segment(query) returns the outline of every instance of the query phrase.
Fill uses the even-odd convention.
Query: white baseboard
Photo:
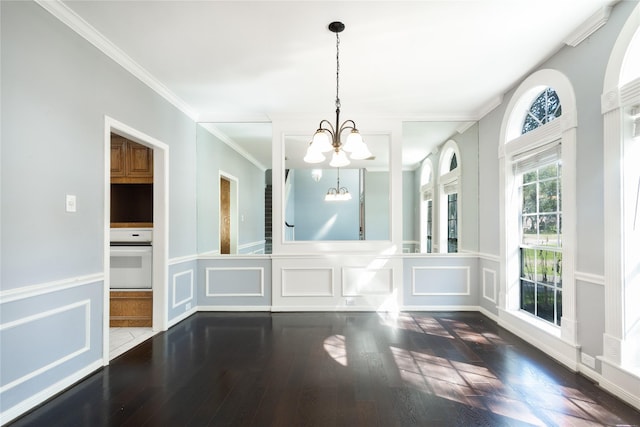
[[[459,311],[480,311],[480,306],[456,306],[452,305],[446,306],[440,306],[436,305],[432,306],[416,306],[413,305],[409,306],[403,306],[400,311],[411,312],[420,311],[435,312],[442,311],[440,312]]]
[[[195,307],[175,317],[168,322],[168,324],[167,328],[171,328],[173,326],[177,324],[194,314],[198,312],[198,307]]]
[[[31,396],[27,399],[0,413],[0,425],[4,425],[37,406],[88,376],[103,366],[102,359],[99,359],[82,369],[46,388]]]
[[[196,311],[207,312],[268,312],[272,311],[271,306],[238,306],[216,305],[210,305],[206,306],[200,306],[196,307]]]

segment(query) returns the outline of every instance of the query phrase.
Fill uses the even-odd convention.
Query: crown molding
[[[594,33],[607,22],[613,6],[618,1],[616,1],[602,7],[592,15],[583,23],[564,39],[564,43],[569,46],[574,47],[578,46],[583,41]]]
[[[252,163],[258,168],[264,172],[268,169],[267,167],[260,162],[248,152],[234,141],[227,135],[219,129],[212,123],[206,123],[206,125],[203,124],[202,127],[242,156]]]
[[[503,93],[491,99],[478,109],[475,114],[475,121],[479,121],[496,108],[502,104],[504,97]]]
[[[91,25],[66,5],[60,0],[35,0],[35,2],[102,52],[181,111],[194,121],[197,119],[197,115],[189,105],[171,91],[163,84]]]

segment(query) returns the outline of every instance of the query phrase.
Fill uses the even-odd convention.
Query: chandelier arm
[[[356,125],[354,121],[349,119],[349,120],[344,121],[340,126],[340,127],[337,133],[340,134],[342,134],[342,132],[348,129],[354,130],[357,129]]]
[[[336,133],[335,127],[329,121],[325,119],[324,119],[320,121],[318,128],[318,130],[321,130],[329,132],[332,136],[333,138]],[[329,128],[327,128],[323,127],[323,123],[324,124],[328,125]]]

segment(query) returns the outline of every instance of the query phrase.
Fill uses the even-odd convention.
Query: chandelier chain
[[[339,56],[339,46],[340,42],[339,33],[336,33],[336,102],[335,104],[337,109],[339,109],[341,105],[340,103],[339,92],[339,73],[340,69]]]

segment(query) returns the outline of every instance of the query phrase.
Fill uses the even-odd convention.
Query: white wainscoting
[[[272,311],[388,311],[397,310],[399,306],[402,275],[402,257],[372,256],[347,254],[343,255],[330,254],[326,255],[293,256],[289,257],[283,256],[274,257],[272,265]]]
[[[0,326],[2,345],[0,349],[3,373],[0,385],[0,401],[6,404],[12,400],[11,407],[2,406],[0,413],[0,424],[5,424],[70,386],[102,366],[100,357],[102,306],[102,293],[101,288],[104,284],[104,274],[93,274],[12,289],[0,292],[0,307],[4,322]],[[24,396],[24,388],[37,381],[41,382],[42,388],[30,396]],[[28,356],[17,359],[16,355]],[[69,374],[69,369],[77,369]]]
[[[428,266],[424,267],[412,267],[412,296],[466,296],[471,294],[471,270],[469,266]]]
[[[497,301],[497,288],[496,271],[492,269],[486,268],[482,268],[482,276],[483,298],[488,300],[495,304]]]
[[[91,307],[90,300],[87,299],[21,318],[0,325],[0,331],[3,336],[3,344],[18,354],[29,354],[48,355],[48,363],[41,361],[38,365],[27,367],[28,371],[4,384],[0,388],[1,394],[70,360],[90,350],[90,344],[91,340],[90,331]],[[46,324],[59,326],[66,325],[78,325],[77,314],[82,318],[80,325],[84,331],[71,348],[65,348],[63,352],[58,354],[52,351],[51,340],[56,339],[54,334],[63,332],[59,330],[52,330],[50,336],[27,340],[23,338],[34,335],[27,330],[39,322],[45,324],[37,329],[42,330],[47,330]],[[3,369],[7,369],[4,377],[17,373],[18,367],[7,366],[3,364]],[[78,312],[74,317],[72,312]],[[23,362],[30,359],[24,358]],[[20,332],[21,327],[24,331]]]
[[[283,297],[335,297],[334,284],[334,268],[314,268],[290,267],[281,269],[281,291],[280,295]]]
[[[173,301],[172,302],[172,308],[175,308],[181,305],[193,300],[194,292],[194,272],[192,269],[180,272],[173,275],[172,286]],[[177,296],[180,292],[178,291],[184,291],[186,286],[186,292],[182,292],[181,294],[186,294],[186,296],[178,301],[177,300]]]
[[[392,293],[393,289],[393,269],[389,268],[384,268],[374,269],[363,267],[342,267],[342,295],[348,297],[379,295],[388,295]]]
[[[209,267],[205,269],[205,285],[207,297],[264,297],[264,268],[260,267]],[[231,275],[224,273],[233,273],[233,279],[230,279]]]

